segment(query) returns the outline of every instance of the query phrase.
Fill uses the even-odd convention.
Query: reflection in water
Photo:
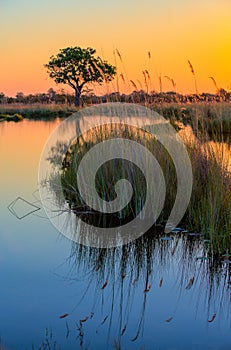
[[[1,279],[1,312],[0,337],[3,343],[8,342],[5,349],[32,349],[32,344],[40,343],[46,326],[50,328],[45,335],[46,339],[40,349],[49,349],[48,341],[53,344],[50,349],[60,349],[58,345],[64,339],[61,349],[105,349],[108,339],[108,348],[112,348],[114,339],[121,344],[121,349],[158,349],[165,350],[174,348],[178,350],[193,349],[229,349],[231,344],[230,331],[230,251],[221,251],[215,254],[212,241],[207,241],[205,236],[192,235],[188,232],[176,232],[169,235],[173,240],[164,239],[163,227],[157,226],[137,241],[127,246],[108,250],[89,248],[73,243],[69,260],[55,271],[64,278],[53,278],[52,271],[69,252],[70,246],[67,240],[56,241],[56,232],[45,220],[35,217],[36,213],[21,221],[17,220],[6,212],[7,205],[18,195],[41,206],[36,195],[34,199],[31,194],[36,186],[37,166],[39,156],[44,142],[57,122],[30,122],[25,120],[20,124],[1,124],[1,158],[4,165],[2,175],[1,220],[0,269]],[[71,314],[61,319],[57,318],[66,313]],[[15,150],[20,143],[20,154]],[[57,212],[52,215],[65,215]]]
[[[164,204],[173,210],[168,211],[168,218],[174,209],[180,216],[180,210],[175,203],[180,201],[176,193],[176,177],[173,162],[167,152],[163,155],[163,146],[149,133],[128,124],[111,123],[95,127],[77,137],[75,131],[81,124],[79,119],[73,119],[72,124],[63,126],[59,134],[50,138],[48,142],[40,164],[40,184],[45,184],[40,189],[42,198],[55,226],[63,233],[74,240],[81,232],[74,235],[71,231],[75,225],[76,217],[73,213],[82,215],[81,219],[91,226],[91,218],[96,226],[96,214],[102,214],[97,216],[99,227],[103,228],[102,232],[107,227],[107,237],[113,228],[119,226],[121,231],[116,236],[119,240],[119,235],[127,242],[135,237],[135,231],[141,232],[139,225],[146,231],[145,225],[149,228],[159,215],[163,206],[165,197],[165,181],[162,170],[162,165],[166,167],[168,201]],[[104,153],[97,150],[89,166],[79,175],[83,162],[87,163],[86,159],[97,144],[104,145]],[[63,212],[69,211],[69,216],[64,230],[59,218],[54,219],[52,212],[59,209]],[[155,157],[147,148],[148,143],[155,145]],[[93,161],[101,157],[104,162],[102,166],[98,167],[98,163]],[[82,235],[77,241],[84,244],[88,244]],[[86,200],[81,191],[84,188],[88,188]],[[110,245],[117,245],[112,233]],[[78,186],[80,177],[83,181],[86,186]],[[185,201],[186,196],[184,192],[184,197],[181,202]],[[170,180],[169,173],[174,173]],[[129,226],[134,229],[129,233]],[[52,198],[52,193],[57,198]],[[112,209],[117,205],[117,210]],[[120,142],[114,142],[116,138]],[[142,157],[139,150],[142,149]],[[130,138],[135,141],[131,143]],[[131,225],[126,224],[131,221]],[[172,220],[170,225],[174,225]],[[92,236],[96,236],[94,231]]]
[[[87,287],[71,312],[77,317],[79,316],[78,307],[89,298],[93,301],[86,315],[79,318],[79,324],[87,331],[89,322],[93,319],[95,314],[101,315],[101,321],[95,329],[97,334],[103,328],[107,328],[107,343],[116,338],[119,347],[128,330],[130,341],[134,342],[142,337],[145,329],[145,314],[151,312],[147,308],[148,301],[152,300],[152,305],[158,304],[159,294],[164,287],[168,286],[168,294],[173,290],[176,297],[173,305],[169,305],[169,309],[165,310],[165,319],[159,319],[159,322],[173,323],[178,314],[178,310],[181,303],[181,297],[184,301],[186,293],[191,293],[193,306],[196,318],[198,309],[204,310],[204,323],[212,323],[215,319],[219,322],[220,317],[225,317],[230,324],[230,308],[231,262],[228,256],[217,257],[212,254],[210,243],[203,236],[179,230],[166,237],[163,232],[164,226],[159,225],[151,230],[141,237],[128,245],[109,249],[99,249],[73,243],[69,261],[71,272],[67,279],[73,282],[81,275],[85,276]]]
[[[134,126],[135,122],[131,125],[116,123],[101,125],[88,130],[92,122],[90,116],[83,118],[78,118],[64,124],[59,133],[50,138],[40,164],[40,180],[46,185],[40,189],[45,207],[53,223],[61,232],[83,244],[88,244],[85,235],[81,235],[82,230],[76,222],[76,214],[81,216],[81,220],[102,227],[111,229],[119,223],[122,231],[121,218],[124,225],[138,215],[145,207],[146,199],[151,197],[151,205],[163,209],[160,214],[161,221],[169,219],[176,202],[180,180],[173,162],[169,154],[155,137],[149,133]],[[209,142],[205,139],[196,138],[189,126],[178,132],[186,143],[191,162],[193,174],[193,189],[190,201],[184,219],[188,228],[206,233],[207,237],[213,241],[213,248],[223,252],[231,248],[230,235],[230,198],[231,178],[229,169],[230,155],[230,145]],[[78,187],[76,174],[82,161],[98,143],[115,138],[124,138],[135,140],[151,152],[159,164],[163,174],[166,188],[164,207],[157,204],[163,202],[164,193],[155,191],[155,186],[150,186],[149,191],[145,192],[147,185],[146,178],[143,174],[143,169],[137,170],[136,164],[123,159],[114,159],[107,161],[100,167],[95,175],[95,192],[90,192],[91,201],[94,205],[90,206],[83,197]],[[133,186],[133,195],[128,205],[124,209],[112,214],[96,215],[98,201],[100,206],[117,201],[117,197],[125,200],[130,197],[129,187],[119,195],[115,185],[122,179]],[[63,225],[65,214],[60,217],[52,214],[59,209],[63,213],[68,213],[68,217]],[[87,179],[88,189],[90,183],[88,177],[92,179],[91,169],[87,169],[86,176],[82,176],[83,180]],[[87,131],[76,137],[82,129]],[[158,200],[152,200],[157,192]],[[137,125],[139,125],[140,118],[136,117]],[[89,239],[95,237],[94,231],[92,237],[88,234]],[[147,158],[145,165],[151,163]],[[132,235],[133,236],[137,225],[135,225]],[[153,175],[153,169],[148,172]],[[95,194],[99,197],[94,197],[91,193]],[[97,247],[97,240],[93,242]],[[153,192],[150,196],[150,187]],[[73,237],[72,230],[76,233]],[[149,176],[153,179],[157,176]],[[48,149],[50,152],[47,158]],[[149,210],[150,213],[156,210]],[[128,234],[128,242],[130,238]]]
[[[208,140],[205,142],[200,143],[198,138],[194,134],[192,129],[190,125],[185,126],[181,123],[176,124],[182,129],[179,132],[179,134],[184,141],[188,144],[196,145],[195,144],[197,142],[200,148],[201,152],[204,152],[209,158],[209,155],[214,154],[216,161],[217,159],[217,163],[222,165],[223,169],[231,174],[231,144],[229,140],[226,141],[228,142],[217,142]]]
[[[66,279],[78,285],[78,276],[83,276],[87,286],[71,311],[64,309],[61,318],[67,319],[70,314],[78,319],[78,328],[80,335],[80,347],[83,347],[83,330],[92,329],[90,325],[96,319],[94,331],[98,334],[106,330],[107,345],[116,339],[118,349],[122,346],[122,340],[127,338],[134,343],[143,337],[146,328],[150,329],[150,312],[154,320],[154,326],[158,327],[155,322],[174,323],[182,309],[182,299],[184,303],[190,293],[195,318],[199,312],[204,314],[204,322],[208,324],[222,320],[230,324],[230,317],[231,257],[224,237],[224,246],[227,250],[217,248],[210,236],[202,233],[196,233],[178,228],[166,236],[164,232],[164,215],[158,223],[142,236],[128,244],[111,248],[96,248],[73,242],[69,262],[71,270]],[[82,242],[87,243],[88,239],[92,240],[79,219],[90,220],[90,224],[110,226],[115,223],[115,217],[109,222],[86,206],[80,201],[78,192],[74,186],[76,179],[67,182],[73,174],[68,173],[72,151],[83,153],[97,141],[96,135],[84,134],[84,138],[78,140],[74,139],[69,143],[60,140],[52,150],[49,159],[50,164],[55,170],[52,178],[48,178],[45,182],[46,192],[49,187],[50,212],[54,208],[53,217],[65,227],[67,227],[80,237]],[[215,151],[214,145],[208,142],[205,148],[198,140],[198,147],[193,150],[195,155],[201,147],[201,152],[208,149],[209,155]],[[212,164],[218,175],[224,171],[217,166],[226,158],[218,152],[216,156],[219,164]],[[84,315],[79,314],[80,306],[91,299],[92,304]],[[229,165],[225,160],[223,166],[225,173],[224,180],[230,183]],[[169,191],[167,207],[171,207],[174,199],[174,191]],[[157,315],[155,309],[159,310],[159,302],[165,300],[162,313]],[[205,157],[198,160],[203,161],[206,167],[209,161],[205,152]],[[170,174],[172,162],[164,163]],[[204,183],[208,182],[208,173],[201,173],[204,177]],[[60,174],[65,176],[65,182],[59,182]],[[159,146],[156,142],[156,154],[158,159]],[[150,300],[154,309],[149,311]],[[226,146],[221,146],[222,152],[225,152]],[[165,297],[161,297],[160,293],[164,293]],[[231,150],[227,144],[227,151]],[[203,179],[200,177],[200,186]],[[116,180],[113,180],[113,188]],[[58,205],[60,210],[56,211]],[[194,146],[197,141],[194,139]]]

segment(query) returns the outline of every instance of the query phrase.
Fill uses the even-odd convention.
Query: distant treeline
[[[94,104],[108,102],[114,102],[119,101],[119,102],[142,103],[170,103],[174,102],[179,103],[211,102],[231,102],[231,92],[221,89],[215,94],[208,93],[194,94],[182,94],[172,91],[159,93],[155,92],[147,93],[142,90],[138,91],[136,90],[129,94],[114,92],[101,96],[97,96],[91,89],[81,96],[81,101],[82,105]],[[0,104],[12,104],[17,103],[30,105],[31,104],[39,103],[44,104],[65,104],[70,105],[74,104],[74,95],[61,90],[61,92],[57,92],[51,88],[46,93],[42,93],[25,95],[23,92],[18,92],[15,97],[7,97],[4,93],[0,93]]]

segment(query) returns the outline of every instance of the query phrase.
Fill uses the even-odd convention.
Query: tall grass
[[[98,171],[95,184],[101,198],[108,201],[114,199],[115,193],[115,183],[122,178],[126,178],[133,186],[134,194],[129,205],[118,213],[99,215],[84,203],[78,191],[76,180],[76,173],[81,160],[86,153],[96,144],[102,141],[113,138],[126,138],[134,140],[147,148],[157,159],[164,173],[166,186],[166,197],[165,204],[159,219],[160,224],[168,219],[175,200],[177,184],[175,169],[171,158],[161,144],[151,135],[143,130],[117,124],[119,125],[100,126],[79,137],[66,152],[63,162],[63,166],[61,178],[63,192],[71,210],[82,215],[86,212],[86,220],[98,220],[98,225],[104,222],[107,228],[116,223],[121,224],[127,222],[138,215],[144,205],[146,194],[146,184],[142,171],[137,170],[132,164],[126,161],[114,159],[106,163]],[[173,124],[177,126],[187,148],[193,171],[193,188],[190,202],[182,223],[187,229],[203,233],[211,240],[214,251],[221,254],[231,250],[230,240],[231,224],[231,176],[230,155],[231,149],[229,143],[219,143],[223,138],[222,129],[215,130],[212,138],[218,141],[211,142],[206,124],[200,124],[200,115],[201,109],[195,111],[197,117],[196,121],[189,114],[188,118],[192,118],[187,127],[180,122],[183,118],[174,119],[174,116],[170,116]],[[58,147],[51,158],[60,160],[62,155],[57,157]],[[89,211],[96,215],[88,215]]]
[[[230,94],[220,90],[214,77],[208,77],[216,88],[216,95],[203,94],[199,95],[199,90],[195,70],[190,60],[186,61],[194,79],[195,93],[186,97],[177,93],[175,80],[171,77],[164,76],[172,84],[173,94],[162,94],[162,77],[159,82],[161,92],[158,94],[150,90],[154,83],[151,78],[151,52],[148,50],[148,69],[143,69],[141,73],[143,81],[129,79],[121,52],[115,47],[114,54],[115,63],[118,73],[116,79],[117,92],[109,93],[109,87],[107,83],[105,96],[84,96],[86,104],[120,101],[142,104],[156,111],[168,119],[177,130],[186,130],[190,126],[194,134],[193,142],[185,137],[185,143],[188,149],[193,171],[193,190],[191,200],[184,219],[185,223],[191,230],[202,231],[213,241],[218,250],[230,249],[231,215],[231,196],[230,192],[231,184],[230,166],[226,158],[230,158],[231,128],[231,110],[230,103],[224,100],[230,101]],[[76,167],[85,153],[98,142],[113,137],[123,137],[133,139],[147,147],[157,158],[163,170],[167,186],[167,199],[160,220],[165,220],[174,202],[176,190],[176,178],[173,164],[156,140],[146,133],[138,132],[133,128],[120,129],[120,136],[117,130],[106,130],[102,128],[94,131],[84,139],[78,139],[76,144],[67,154],[63,170],[62,179],[63,190],[68,201],[73,209],[89,210],[84,205],[77,190],[73,191],[76,185],[75,180]],[[122,217],[137,215],[141,209],[145,194],[145,182],[141,174],[134,168],[130,169],[130,164],[111,161],[99,171],[96,181],[96,185],[101,197],[107,200],[113,198],[114,192],[113,184],[122,176],[129,179],[134,185],[137,190],[130,207],[123,211]],[[66,106],[65,108],[56,106],[34,108],[21,106],[19,111],[18,107],[2,106],[0,112],[5,113],[10,110],[11,115],[19,112],[25,118],[49,119],[57,116],[65,117],[77,110]],[[134,89],[129,95],[119,94],[121,82],[129,90]],[[227,144],[219,148],[210,143],[211,139],[218,145],[225,142]],[[73,154],[77,159],[73,159]]]
[[[188,150],[192,164],[193,174],[193,190],[189,206],[186,215],[186,219],[190,229],[204,232],[211,241],[216,253],[221,253],[231,249],[230,241],[231,223],[231,168],[229,163],[231,150],[230,145],[207,142],[202,140],[194,139],[193,143],[188,145]]]

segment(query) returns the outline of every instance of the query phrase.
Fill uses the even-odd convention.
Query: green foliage
[[[6,114],[0,114],[0,121],[12,121],[16,122],[21,121],[23,120],[23,116],[20,114],[17,113],[12,115]]]
[[[188,151],[192,166],[193,176],[193,190],[189,205],[181,224],[189,230],[196,232],[203,232],[206,238],[210,239],[214,251],[223,253],[230,249],[231,211],[231,179],[227,156],[230,149],[230,144],[208,141],[208,129],[193,132],[191,127],[184,129],[182,136]],[[130,127],[116,129],[100,127],[78,139],[67,152],[61,153],[66,155],[63,161],[63,172],[61,177],[62,191],[71,209],[82,214],[91,210],[83,202],[76,186],[76,172],[82,158],[94,145],[107,139],[118,137],[133,139],[146,147],[155,157],[160,165],[165,177],[167,201],[158,220],[160,224],[168,218],[175,201],[177,182],[174,166],[168,154],[158,142],[148,134],[136,130]],[[145,200],[145,191],[146,185],[142,176],[130,164],[122,163],[113,160],[101,167],[96,175],[95,184],[98,194],[105,200],[114,200],[114,184],[121,178],[125,178],[131,183],[134,190],[134,196],[127,207],[110,217],[116,222],[120,220],[126,220],[138,215]],[[59,149],[58,147],[52,156],[54,160],[58,159]],[[176,114],[176,110],[169,111],[169,118],[171,118],[171,113]],[[100,222],[101,218],[96,216],[90,216]],[[222,140],[222,134],[217,138]],[[57,193],[57,199],[60,192],[60,188]],[[193,139],[189,138],[190,134]]]
[[[34,120],[53,120],[57,118],[65,118],[69,116],[77,110],[74,107],[70,108],[71,107],[55,106],[45,106],[47,105],[29,106],[26,105],[22,106],[18,106],[14,105],[12,106],[8,106],[0,109],[0,121],[9,121],[14,120],[13,116],[17,115],[17,116],[21,115],[21,116],[20,120],[22,118]]]
[[[100,58],[95,56],[96,50],[92,48],[88,48],[84,49],[79,47],[68,47],[61,50],[56,56],[51,56],[49,62],[45,66],[47,69],[49,76],[58,84],[67,84],[75,90],[76,96],[78,98],[82,91],[83,86],[88,83],[97,83],[102,84],[103,82],[107,82],[111,81],[114,77],[116,73],[116,68]]]

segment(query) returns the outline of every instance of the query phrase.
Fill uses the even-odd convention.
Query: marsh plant
[[[89,217],[92,219],[105,220],[109,220],[108,225],[116,224],[116,221],[122,224],[135,217],[139,214],[145,201],[147,184],[142,170],[130,161],[116,158],[108,161],[99,168],[95,178],[95,186],[97,191],[101,198],[107,201],[113,200],[116,196],[115,191],[115,186],[118,180],[122,179],[126,179],[131,183],[133,190],[133,195],[129,204],[122,210],[113,214],[108,215],[95,212],[83,202],[79,193],[76,181],[76,173],[80,162],[84,155],[95,145],[106,140],[124,138],[134,140],[149,149],[155,156],[163,167],[167,178],[167,185],[172,184],[172,189],[175,187],[176,181],[174,174],[173,164],[170,157],[166,152],[163,158],[164,149],[158,141],[148,133],[142,130],[128,125],[116,124],[107,124],[91,130],[77,139],[67,152],[63,162],[63,172],[61,178],[64,194],[69,203],[70,207],[78,214],[78,210],[83,217],[84,211],[88,212],[91,211],[96,214]],[[173,202],[175,190],[173,192],[169,186],[168,197],[169,201],[165,204],[169,209]],[[170,175],[171,171],[173,174],[172,178]]]
[[[115,196],[115,184],[120,178],[126,179],[131,183],[133,190],[133,195],[129,204],[122,210],[113,214],[103,214],[95,211],[86,205],[82,199],[77,186],[76,172],[83,156],[97,143],[114,138],[125,138],[134,140],[147,148],[155,157],[158,161],[164,174],[166,187],[166,197],[163,209],[157,223],[162,223],[167,221],[175,200],[177,184],[177,177],[171,157],[161,144],[148,132],[126,125],[114,125],[109,124],[92,129],[72,142],[71,146],[57,145],[50,156],[50,162],[62,162],[61,183],[62,188],[56,189],[56,200],[59,200],[59,193],[62,191],[71,211],[84,220],[98,226],[110,227],[124,224],[139,214],[145,201],[146,193],[146,182],[141,169],[130,162],[122,159],[114,159],[105,163],[99,169],[95,178],[95,186],[100,197],[107,201],[113,200]],[[197,129],[197,137],[190,126],[185,127],[182,123],[177,122],[180,130],[179,134],[184,139],[191,162],[193,174],[193,190],[188,208],[182,221],[182,225],[189,230],[205,234],[206,238],[211,240],[211,247],[216,254],[221,254],[230,251],[231,213],[231,182],[230,159],[230,143],[209,142],[209,135],[206,128],[202,130]]]

